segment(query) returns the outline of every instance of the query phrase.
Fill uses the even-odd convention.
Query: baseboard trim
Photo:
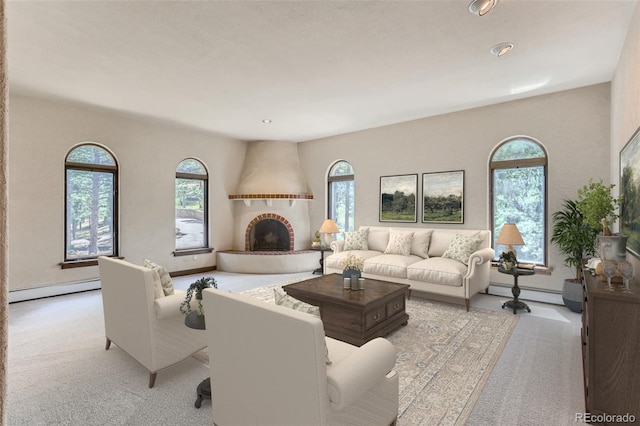
[[[44,298],[92,290],[100,289],[101,285],[99,280],[89,281],[66,284],[61,284],[43,287],[10,291],[8,294],[8,303],[13,303]]]
[[[188,275],[199,274],[207,272],[216,270],[218,268],[215,266],[208,266],[210,267],[206,267],[179,271],[170,272],[169,275],[172,277],[176,277]]]

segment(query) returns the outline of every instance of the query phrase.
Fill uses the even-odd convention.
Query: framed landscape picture
[[[640,211],[637,206],[640,204],[640,127],[621,151],[620,156],[620,196],[623,198],[620,206],[620,229],[621,233],[628,236],[627,245],[627,250],[636,257],[640,257]]]
[[[464,170],[455,171],[428,173],[423,173],[423,215],[422,222],[449,223],[463,223],[464,219]]]
[[[417,222],[417,194],[418,174],[410,174],[408,175],[384,176],[380,177],[380,222]]]

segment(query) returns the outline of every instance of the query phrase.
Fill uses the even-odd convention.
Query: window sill
[[[200,248],[196,249],[178,250],[177,250],[172,253],[176,257],[183,256],[187,256],[206,253],[210,253],[214,251],[214,248]]]
[[[94,266],[98,266],[98,261],[96,257],[91,259],[84,259],[65,261],[59,263],[61,269],[69,269],[83,267]],[[119,259],[124,259],[124,257],[116,256],[107,256],[109,257]]]

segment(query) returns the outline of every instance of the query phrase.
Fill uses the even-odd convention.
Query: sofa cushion
[[[457,260],[467,266],[468,261],[471,254],[476,251],[481,240],[474,236],[467,236],[457,233],[456,233],[452,239],[447,249],[441,257]]]
[[[364,250],[353,250],[349,251],[344,251],[338,252],[326,257],[324,261],[325,268],[343,269],[342,263],[349,253],[352,253],[359,257],[363,258],[364,260],[368,259],[372,257],[378,256],[382,253],[380,251]]]
[[[174,289],[173,284],[171,278],[169,274],[165,268],[148,259],[144,259],[144,266],[150,269],[154,270],[158,273],[162,287],[164,295],[166,296],[174,294]]]
[[[399,232],[391,230],[389,237],[389,241],[387,246],[384,252],[386,254],[397,254],[407,256],[410,254],[413,238],[414,232]]]
[[[368,229],[362,229],[357,231],[345,233],[345,241],[344,245],[343,250],[368,250]]]
[[[411,280],[451,286],[461,286],[463,277],[467,271],[467,267],[456,260],[442,257],[430,257],[430,258],[422,260],[407,267],[407,278]]]
[[[366,273],[397,278],[407,278],[407,266],[420,261],[424,259],[417,256],[411,255],[406,256],[391,254],[383,254],[366,260],[365,259],[364,268],[364,272]]]
[[[427,230],[418,230],[414,232],[411,247],[410,254],[418,256],[422,258],[429,258],[428,252],[430,243],[431,236],[433,232],[432,228]]]
[[[373,250],[381,252],[384,252],[388,244],[389,238],[389,228],[373,227],[367,228],[369,233],[368,238],[369,250]],[[362,227],[359,229],[363,229],[366,227]]]

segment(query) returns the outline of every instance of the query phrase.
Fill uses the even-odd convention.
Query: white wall
[[[306,142],[299,144],[301,164],[315,198],[310,204],[311,227],[321,224],[326,214],[325,188],[327,168],[337,159],[345,159],[354,166],[356,189],[356,225],[380,225],[378,218],[380,176],[415,173],[422,173],[465,169],[464,210],[464,225],[440,225],[447,228],[489,228],[488,202],[488,161],[493,148],[505,139],[517,135],[531,136],[544,145],[549,155],[548,188],[549,214],[560,208],[564,198],[575,198],[577,190],[591,178],[609,180],[610,84],[601,84],[583,88],[388,126]],[[551,246],[549,261],[554,273],[550,275],[538,275],[521,280],[520,285],[561,292],[564,279],[572,276],[572,270],[564,266],[555,248]],[[493,282],[511,283],[510,277],[494,272],[491,277]],[[431,224],[416,224],[400,226],[435,226]],[[549,216],[548,234],[552,228]]]
[[[209,170],[210,228],[210,246],[220,250],[232,247],[233,203],[227,198],[235,189],[244,158],[245,142],[158,121],[92,108],[25,96],[11,95],[9,111],[9,289],[13,290],[93,279],[98,276],[97,266],[61,270],[59,265],[64,255],[64,162],[67,152],[78,143],[90,141],[105,145],[116,155],[120,172],[120,255],[135,263],[141,263],[146,256],[173,272],[215,265],[215,253],[198,255],[195,261],[191,256],[173,257],[172,252],[175,245],[174,196],[175,168],[186,157],[199,158]]]
[[[616,192],[619,188],[620,175],[619,158],[620,152],[640,125],[640,4],[635,11],[627,34],[626,39],[611,86],[611,132],[610,163],[611,179],[616,185]],[[640,261],[629,254],[626,256],[635,263],[636,270],[640,270]]]

